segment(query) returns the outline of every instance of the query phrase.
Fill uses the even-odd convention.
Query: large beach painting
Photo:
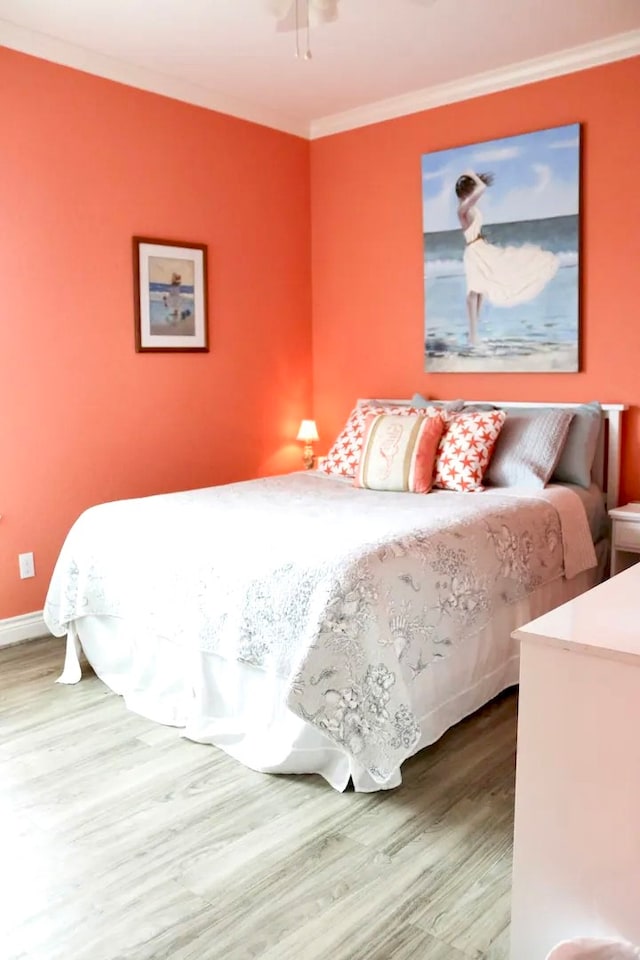
[[[425,306],[425,369],[430,372],[576,372],[579,364],[579,226],[580,126],[576,124],[425,154],[422,158],[423,223]]]

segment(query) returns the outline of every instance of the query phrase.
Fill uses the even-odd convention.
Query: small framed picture
[[[133,252],[135,343],[137,352],[164,352],[175,351],[208,352],[207,281],[207,249],[206,245],[138,237],[133,237]]]

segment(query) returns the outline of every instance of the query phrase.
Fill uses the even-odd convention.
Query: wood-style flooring
[[[319,777],[268,776],[251,772],[215,748],[186,741],[176,732],[136,716],[90,672],[73,688],[53,684],[64,659],[60,640],[47,639],[0,650],[0,960],[405,960],[503,960],[508,952],[515,747],[516,695],[506,694],[404,765],[404,783],[398,790],[367,795],[335,792]]]

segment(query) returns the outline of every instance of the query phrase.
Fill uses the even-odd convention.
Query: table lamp
[[[314,461],[314,457],[312,444],[319,439],[315,421],[311,420],[302,420],[297,436],[297,440],[304,442],[303,455],[303,462],[306,469],[313,469]]]

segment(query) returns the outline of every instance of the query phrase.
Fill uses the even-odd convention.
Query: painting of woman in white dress
[[[425,369],[430,372],[511,371],[576,371],[578,367],[578,271],[579,125],[573,125],[424,155],[422,159],[425,285]],[[491,164],[492,172],[481,172],[486,164]]]

